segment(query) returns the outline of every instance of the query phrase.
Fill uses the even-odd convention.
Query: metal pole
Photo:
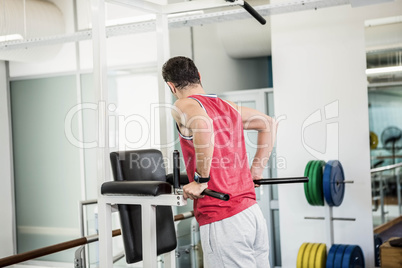
[[[401,191],[401,183],[400,179],[401,175],[401,172],[399,172],[396,179],[397,179],[397,191],[398,205],[399,215],[402,215],[402,206],[401,208],[402,204]]]
[[[165,108],[172,103],[172,97],[170,91],[166,89],[166,84],[162,77],[161,72],[164,63],[169,59],[170,53],[169,33],[168,26],[168,19],[167,14],[156,14],[156,26],[157,48],[157,56],[158,60],[157,65],[158,88],[159,102],[160,108],[159,106],[160,134],[160,147],[163,155],[167,158],[171,156],[173,151],[173,144],[168,144],[174,141],[174,126],[172,118],[169,111]],[[168,173],[171,173],[172,169],[172,165],[168,165]]]
[[[332,217],[333,219],[333,210],[331,206],[327,205],[325,207],[325,216],[327,220],[326,221],[326,225],[327,243],[327,249],[328,249],[333,245],[334,241],[334,231]]]
[[[112,238],[110,234],[111,227],[111,206],[105,202],[103,197],[100,192],[101,186],[105,181],[109,181],[108,156],[108,120],[106,107],[108,98],[107,79],[106,48],[105,8],[105,0],[91,0],[92,16],[92,29],[93,51],[93,83],[96,95],[96,99],[98,103],[98,118],[97,123],[98,137],[97,160],[98,192],[98,198],[99,202],[98,211],[99,239],[100,243],[99,256],[100,267],[105,268],[113,267],[112,248]]]
[[[384,202],[384,187],[383,178],[381,174],[379,177],[379,178],[380,196],[380,203],[381,219],[381,223],[384,224],[385,220]]]
[[[142,229],[142,245],[143,267],[152,268],[157,268],[157,249],[156,226],[156,206],[148,204],[141,205]]]

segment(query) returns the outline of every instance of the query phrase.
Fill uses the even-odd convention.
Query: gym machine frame
[[[184,199],[180,185],[180,166],[179,153],[176,149],[173,154],[173,194],[162,194],[158,196],[130,195],[103,195],[98,207],[104,209],[105,217],[103,222],[105,229],[100,230],[99,234],[100,240],[100,245],[101,255],[106,254],[101,260],[100,267],[112,267],[113,263],[112,244],[112,238],[111,233],[107,230],[112,230],[112,219],[111,221],[112,206],[118,204],[122,204],[141,205],[142,227],[142,242],[143,266],[149,268],[157,268],[157,245],[156,232],[157,228],[156,223],[156,206],[184,206],[188,202]],[[267,184],[298,183],[308,182],[308,177],[298,177],[294,178],[266,179],[259,180],[255,180],[254,183],[262,185]],[[167,268],[175,268],[175,251],[173,250],[164,254],[164,263]],[[202,194],[226,201],[230,200],[230,195],[213,191],[206,188]]]
[[[104,223],[106,227],[106,230],[100,230],[99,234],[100,240],[100,257],[104,254],[103,258],[100,258],[100,267],[113,267],[112,238],[110,231],[112,228],[111,214],[112,212],[112,204],[122,204],[141,205],[142,227],[142,231],[143,265],[144,267],[157,268],[156,228],[156,206],[183,206],[187,204],[182,195],[176,194],[164,194],[157,196],[110,196],[104,195],[99,203],[99,207],[103,207],[105,214]],[[175,252],[174,250],[169,253],[164,254],[165,259],[165,267],[170,268],[175,268]]]

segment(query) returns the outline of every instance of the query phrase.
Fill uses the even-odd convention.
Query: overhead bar
[[[240,4],[247,12],[263,25],[265,25],[266,24],[266,20],[250,5],[245,1],[244,0],[243,4]],[[234,3],[237,1],[235,0],[226,0],[226,1]]]
[[[107,0],[107,2],[115,4],[122,5],[126,7],[137,8],[146,11],[157,13],[169,14],[185,12],[208,9],[224,7],[228,6],[243,5],[245,1],[241,0],[236,0],[228,2],[224,0],[203,0],[175,3],[164,5],[157,4],[150,2],[142,0]]]
[[[222,11],[194,15],[192,14],[184,14],[180,17],[173,17],[169,18],[169,27],[173,28],[188,27],[224,22],[225,21],[245,19],[246,13],[244,9],[234,9]],[[0,51],[4,51],[18,49],[29,49],[35,47],[72,42],[77,42],[87,40],[92,38],[92,30],[84,30],[75,33],[41,37],[17,41],[0,42]],[[263,5],[254,7],[258,12],[264,16],[269,16],[307,10],[312,10],[350,4],[350,0],[321,0],[309,1],[305,0],[303,5],[297,2],[293,2]],[[155,29],[155,19],[150,21],[148,20],[120,25],[110,26],[106,29],[108,37],[154,31]],[[123,0],[108,0],[111,1],[125,1]]]

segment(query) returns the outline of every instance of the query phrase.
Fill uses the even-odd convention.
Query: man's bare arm
[[[196,157],[196,171],[203,177],[208,177],[210,172],[211,163],[214,149],[214,134],[213,123],[203,108],[194,100],[188,99],[176,101],[177,113],[176,111],[174,117],[176,121],[181,121],[178,123],[181,133],[185,132],[191,134],[193,137],[193,141]],[[201,197],[200,194],[207,186],[207,184],[199,184],[194,182],[183,187],[184,193],[184,197],[193,199]]]
[[[232,102],[228,102],[236,109],[241,113],[243,125],[244,130],[254,130],[258,131],[257,146],[257,150],[255,155],[253,161],[251,168],[251,172],[254,179],[261,179],[263,171],[270,157],[276,139],[277,127],[277,123],[274,119],[263,113],[251,108],[238,106]]]

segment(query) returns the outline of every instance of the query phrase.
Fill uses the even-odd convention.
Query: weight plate
[[[309,177],[308,188],[308,192],[310,196],[311,202],[312,200],[312,205],[316,206],[317,204],[317,199],[316,201],[315,196],[313,193],[314,191],[313,186],[315,183],[315,174],[314,170],[315,170],[318,163],[318,161],[313,161],[313,162],[309,169]]]
[[[323,193],[323,167],[326,163],[323,161],[316,161],[316,165],[312,166],[314,167],[313,172],[313,182],[311,192],[313,196],[313,200],[314,200],[316,205],[320,206],[324,206]]]
[[[336,251],[335,255],[334,264],[334,268],[342,268],[342,262],[345,250],[347,247],[347,245],[339,245],[339,246]]]
[[[309,262],[309,258],[313,244],[312,243],[308,243],[308,245],[307,245],[303,255],[302,267],[304,268],[308,268]]]
[[[337,244],[333,244],[335,245],[332,245],[328,253],[327,259],[326,262],[326,268],[334,268],[334,262],[337,249],[340,246]]]
[[[308,179],[309,177],[309,182],[304,185],[305,192],[306,198],[307,199],[309,204],[314,206],[315,205],[312,195],[310,188],[311,190],[311,185],[313,180],[312,176],[312,172],[313,166],[314,166],[316,161],[314,160],[312,160],[308,170],[307,173]]]
[[[381,238],[378,234],[375,234],[374,237],[375,260],[375,266],[378,267],[380,266],[380,247],[383,243],[382,239]]]
[[[316,206],[318,205],[318,201],[315,194],[315,187],[314,187],[316,179],[315,171],[318,165],[319,165],[318,161],[314,161],[309,170],[309,175],[311,179],[311,180],[309,183],[309,194],[311,199],[314,206]]]
[[[326,249],[326,244],[321,243],[318,248],[317,251],[314,266],[311,267],[318,268],[326,268],[326,262],[327,258]]]
[[[323,192],[325,200],[329,206],[334,206],[334,205],[331,194],[331,174],[332,166],[334,161],[331,160],[327,162],[324,169],[323,180]]]
[[[345,178],[343,168],[341,164],[338,160],[334,160],[332,164],[331,175],[331,180],[330,178],[331,186],[331,197],[334,204],[334,206],[340,206],[343,200],[345,191],[345,186],[344,182]]]
[[[306,199],[310,205],[313,205],[313,203],[311,199],[311,197],[309,193],[309,188],[308,184],[309,184],[311,180],[311,176],[309,175],[309,171],[314,161],[309,161],[306,166],[304,176],[309,178],[309,182],[305,183],[304,184],[304,190]]]
[[[298,252],[297,259],[297,263],[296,267],[298,268],[302,268],[303,266],[302,267],[303,261],[303,255],[306,248],[308,244],[309,243],[303,243],[300,247]]]
[[[378,145],[379,139],[378,141],[378,137],[374,132],[370,131],[370,149],[376,149]]]
[[[356,245],[348,245],[345,250],[343,255],[341,268],[363,268],[365,267],[364,256],[362,251],[360,247]]]
[[[318,248],[320,244],[318,243],[314,243],[311,250],[309,257],[308,266],[309,267],[313,268],[315,265],[315,261]]]
[[[320,173],[320,180],[318,185],[320,201],[321,206],[324,206],[325,201],[324,203],[323,185],[323,178],[324,168],[326,164],[326,162],[321,160],[320,162],[321,166]]]

